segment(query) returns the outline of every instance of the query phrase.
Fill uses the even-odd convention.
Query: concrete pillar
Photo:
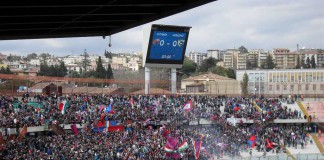
[[[177,81],[176,70],[177,69],[173,68],[171,70],[171,94],[176,94],[176,83]]]
[[[146,95],[149,94],[150,84],[150,68],[146,67],[145,68],[145,93]]]

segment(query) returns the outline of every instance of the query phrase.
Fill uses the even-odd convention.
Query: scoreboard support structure
[[[171,94],[177,94],[176,87],[177,77],[176,72],[176,68],[171,68]],[[150,93],[149,88],[150,90],[150,68],[146,67],[145,68],[145,95],[146,95]]]
[[[147,26],[144,30],[143,35],[143,65],[145,68],[145,95],[150,94],[150,68],[170,68],[171,72],[171,94],[177,94],[177,89],[176,84],[177,80],[176,69],[182,67],[185,56],[185,54],[189,33],[191,27],[183,26],[174,26],[168,25],[152,24],[151,26]]]

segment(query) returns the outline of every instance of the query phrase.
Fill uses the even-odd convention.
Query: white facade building
[[[271,95],[306,95],[315,97],[316,96],[324,96],[324,69],[275,69],[271,70],[236,70],[236,77],[238,81],[242,81],[245,73],[247,73],[249,77],[249,82],[248,89],[250,94]]]
[[[30,65],[36,66],[40,66],[41,62],[40,59],[31,59],[29,62]]]
[[[215,49],[217,50],[207,50],[207,58],[211,57],[216,59],[220,59],[220,54],[219,50]]]
[[[206,53],[194,52],[190,52],[189,55],[189,59],[195,62],[198,66],[202,64],[200,63],[204,62],[202,61],[207,58],[207,54]]]

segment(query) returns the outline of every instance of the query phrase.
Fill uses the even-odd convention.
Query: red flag
[[[112,132],[116,131],[117,132],[124,131],[124,127],[122,126],[110,126],[112,127],[108,127],[108,131]]]
[[[24,126],[20,132],[19,136],[17,137],[18,141],[22,141],[22,140],[25,136],[27,133],[27,125],[24,125]]]
[[[267,142],[266,147],[269,149],[273,149],[274,147],[274,146],[273,142],[270,142],[270,141],[267,137],[266,142]]]
[[[0,133],[0,145],[5,144],[5,142],[3,138],[2,133]]]

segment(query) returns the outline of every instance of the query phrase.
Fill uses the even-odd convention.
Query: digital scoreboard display
[[[170,65],[175,64],[172,67],[178,68],[182,66],[184,59],[187,44],[189,33],[190,27],[177,26],[159,25],[153,25],[150,32],[149,43],[147,49],[146,62],[146,66],[160,66],[164,64],[167,64],[163,67],[171,67],[166,65]]]
[[[151,46],[150,55],[149,59],[162,60],[176,60],[178,61],[183,59],[184,44],[185,44],[187,38],[187,34],[183,32],[174,32],[158,31],[154,31]]]

